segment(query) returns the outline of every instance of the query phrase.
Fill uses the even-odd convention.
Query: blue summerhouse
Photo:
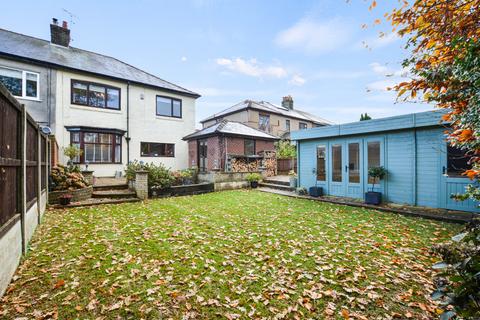
[[[383,201],[395,203],[446,209],[480,212],[473,200],[458,202],[449,197],[454,193],[463,193],[465,188],[471,181],[460,174],[468,167],[468,159],[461,150],[448,145],[445,139],[445,131],[449,126],[441,121],[442,111],[425,112],[309,129],[292,132],[290,137],[297,142],[298,186],[309,188],[316,185],[323,188],[323,194],[354,198],[363,198],[365,191],[372,191],[372,178],[368,177],[368,167],[384,166],[389,174],[375,186],[375,190],[382,193]]]

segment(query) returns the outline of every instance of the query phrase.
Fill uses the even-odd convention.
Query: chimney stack
[[[61,26],[58,25],[58,19],[54,18],[53,17],[51,25],[50,23],[51,37],[51,43],[59,45],[66,47],[68,47],[70,42],[70,30],[68,29],[68,25],[66,21],[63,21]]]
[[[282,102],[282,107],[286,108],[290,110],[294,109],[293,108],[293,100],[292,96],[288,95],[289,96],[284,96]]]

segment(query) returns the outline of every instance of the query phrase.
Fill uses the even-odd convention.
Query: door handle
[[[348,165],[345,165],[345,172],[348,172]]]
[[[446,168],[444,165],[442,168],[442,174],[445,175],[447,171],[446,172]]]

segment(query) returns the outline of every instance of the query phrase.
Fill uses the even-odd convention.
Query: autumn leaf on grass
[[[59,279],[55,284],[53,289],[56,289],[65,285],[65,281],[63,279]]]

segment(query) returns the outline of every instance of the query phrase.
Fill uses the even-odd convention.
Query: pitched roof
[[[276,105],[269,102],[263,101],[245,100],[241,102],[218,113],[204,119],[200,121],[202,123],[234,113],[248,109],[254,109],[258,110],[282,115],[288,117],[309,121],[322,125],[328,125],[332,124],[332,122],[307,112],[295,109],[289,109],[285,107]]]
[[[0,28],[0,53],[8,56],[25,59],[47,64],[53,66],[83,71],[96,74],[155,87],[182,94],[199,98],[199,94],[164,80],[119,60],[112,57],[73,47],[65,47],[53,44],[49,41],[17,33]]]
[[[225,120],[211,126],[201,130],[195,132],[184,137],[183,140],[190,140],[220,134],[250,137],[269,140],[279,140],[279,138],[259,130],[250,127],[242,123],[231,121]]]

